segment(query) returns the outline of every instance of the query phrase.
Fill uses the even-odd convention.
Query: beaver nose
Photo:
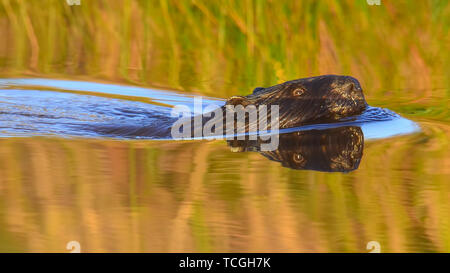
[[[343,90],[346,92],[344,93],[351,94],[355,92],[355,84],[352,82],[348,82],[350,83],[346,83],[343,87]]]
[[[348,87],[348,91],[351,93],[356,93],[354,92],[358,91],[356,85],[354,83],[350,83]]]
[[[368,104],[365,101],[362,89],[359,83],[356,79],[352,78],[350,78],[347,82],[346,86],[344,87],[345,91],[345,92],[357,105],[361,106],[361,110],[362,109]]]
[[[359,83],[356,79],[352,77],[348,77],[347,80],[347,85],[348,83],[347,89],[348,91],[353,93],[354,92],[362,92],[362,89]]]
[[[352,96],[353,97],[360,97],[360,95],[362,92],[362,90],[359,84],[352,81],[347,84],[345,88],[346,92]]]

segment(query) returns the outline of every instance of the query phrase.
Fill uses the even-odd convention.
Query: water
[[[128,86],[87,82],[44,79],[0,79],[0,100],[2,104],[0,108],[0,127],[1,137],[40,135],[63,137],[106,137],[136,139],[136,138],[161,139],[157,131],[158,127],[166,127],[174,123],[170,113],[173,106],[184,105],[195,111],[194,96],[161,90]],[[366,139],[382,138],[411,133],[419,131],[418,125],[388,110],[374,107],[369,107],[362,115],[336,124],[323,124],[304,126],[297,128],[281,129],[281,133],[318,129],[324,129],[343,126],[357,126],[362,128]],[[202,108],[220,106],[224,105],[224,100],[216,98],[201,98]],[[143,133],[137,133],[143,128],[151,128]]]
[[[446,154],[446,150],[436,150],[440,125],[417,124],[386,109],[371,107],[357,119],[334,124],[313,125],[285,130],[276,153],[261,153],[250,143],[240,144],[206,140],[178,141],[104,135],[86,128],[93,124],[115,124],[128,128],[150,123],[155,119],[162,121],[170,114],[170,107],[180,103],[192,106],[193,96],[167,91],[118,85],[44,79],[2,79],[0,93],[1,108],[0,173],[1,214],[4,222],[0,229],[0,234],[9,241],[1,246],[2,251],[65,251],[65,244],[73,239],[79,241],[85,251],[351,251],[365,252],[365,242],[377,240],[389,251],[436,250],[447,247],[427,238],[437,229],[447,228],[447,199],[450,189],[447,185],[445,162],[439,162],[436,153]],[[203,104],[223,105],[224,100],[209,98]],[[307,165],[292,159],[299,151]],[[317,139],[328,139],[317,144]]]

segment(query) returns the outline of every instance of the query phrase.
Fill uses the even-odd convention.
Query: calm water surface
[[[221,252],[242,251],[319,252],[338,251],[365,252],[368,241],[379,241],[383,251],[448,251],[450,247],[450,198],[448,148],[449,124],[428,120],[410,121],[388,111],[343,125],[361,127],[363,139],[357,160],[343,172],[326,172],[293,169],[257,152],[238,152],[224,141],[181,141],[132,139],[105,137],[89,130],[77,131],[75,126],[100,123],[125,124],[152,123],[148,118],[156,113],[168,115],[171,106],[178,104],[192,105],[194,96],[146,88],[86,82],[42,79],[1,79],[0,158],[0,224],[1,251],[40,251],[63,252],[68,241],[79,240],[83,251],[179,252],[184,251]],[[204,104],[223,105],[222,99],[206,98]],[[323,129],[319,126],[302,130]]]

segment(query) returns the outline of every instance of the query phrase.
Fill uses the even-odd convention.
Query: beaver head
[[[235,96],[226,101],[226,105],[240,105],[244,106],[251,105],[267,105],[268,109],[273,105],[279,105],[279,128],[289,128],[307,124],[323,122],[332,122],[347,117],[359,114],[364,111],[367,106],[360,84],[355,78],[348,76],[328,75],[306,78],[290,81],[267,88],[256,88],[252,94],[245,96]]]

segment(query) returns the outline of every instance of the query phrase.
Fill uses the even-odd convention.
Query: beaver
[[[361,113],[366,109],[368,105],[365,100],[361,86],[358,80],[350,76],[332,75],[323,75],[319,76],[299,79],[286,82],[266,88],[259,87],[255,88],[252,94],[245,96],[234,96],[227,100],[226,105],[243,105],[241,106],[253,105],[257,106],[262,105],[278,105],[280,114],[279,117],[279,129],[297,127],[303,125],[315,123],[334,122],[346,117],[357,115]]]
[[[146,137],[162,139],[181,139],[213,136],[222,137],[229,134],[228,128],[232,128],[231,135],[237,135],[240,127],[242,133],[254,132],[274,129],[271,122],[262,129],[259,122],[263,119],[267,121],[277,120],[277,129],[298,127],[303,125],[336,122],[362,113],[368,106],[365,100],[360,84],[357,79],[350,76],[332,75],[319,76],[299,79],[286,82],[266,88],[259,87],[254,89],[253,93],[246,96],[234,96],[228,99],[222,107],[216,107],[210,112],[193,116],[188,108],[189,112],[187,116],[179,117],[183,112],[178,112],[169,116],[160,113],[150,112],[147,119],[151,120],[151,124],[137,124],[113,126],[106,124],[93,126],[95,131],[104,135],[109,135],[127,137]],[[245,121],[243,125],[238,127],[238,113],[231,111],[227,111],[231,108],[248,108],[252,106],[257,110],[264,105],[267,109],[265,116],[258,112],[258,121],[250,120],[251,114],[244,111]],[[272,106],[278,106],[277,118],[273,118]],[[229,112],[232,112],[231,124],[227,122]],[[205,134],[206,130],[211,134]]]
[[[298,127],[303,125],[335,122],[362,113],[368,106],[365,100],[360,83],[354,78],[350,76],[332,75],[319,76],[299,79],[286,82],[266,88],[258,87],[254,89],[253,93],[246,96],[233,96],[226,101],[225,105],[220,108],[208,113],[182,119],[172,127],[172,136],[179,132],[180,125],[190,127],[190,132],[185,133],[182,137],[202,137],[215,135],[219,136],[239,133],[238,128],[241,127],[241,133],[255,132],[273,129],[273,123],[268,124],[262,129],[259,122],[263,119],[267,123],[276,119],[278,129]],[[258,116],[259,120],[251,119],[250,106],[254,107],[255,111],[263,105],[267,109],[262,116],[257,112],[254,117]],[[236,109],[243,109],[245,116],[242,123],[238,125]],[[272,119],[272,106],[277,106],[277,117]],[[211,129],[212,126],[216,130],[207,136],[204,129]],[[227,126],[232,127],[231,131],[227,131]],[[232,119],[227,115],[232,112]]]
[[[362,158],[364,145],[364,137],[361,128],[356,126],[344,126],[340,127],[321,130],[312,130],[292,132],[279,135],[279,144],[276,150],[270,151],[261,151],[261,145],[267,141],[260,138],[256,140],[231,140],[227,141],[233,152],[244,152],[251,151],[258,152],[267,158],[273,161],[280,162],[283,167],[299,170],[312,170],[330,172],[349,172],[357,169]]]

